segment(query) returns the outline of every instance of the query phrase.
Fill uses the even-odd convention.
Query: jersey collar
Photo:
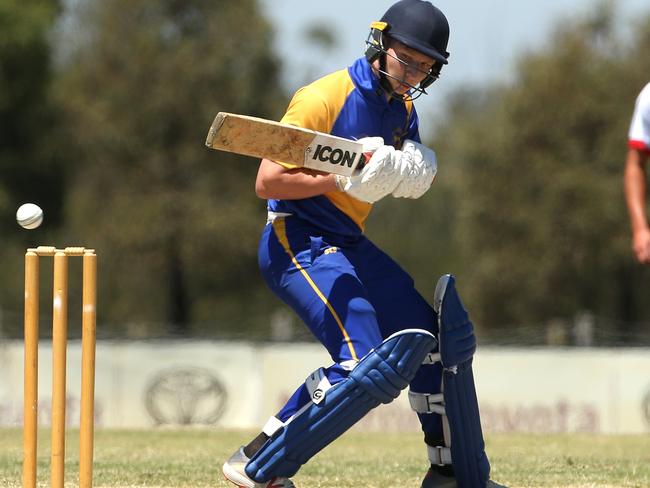
[[[381,105],[390,108],[403,106],[403,102],[393,99],[389,101],[386,96],[386,94],[380,84],[380,80],[373,71],[371,66],[364,56],[356,60],[348,69],[351,78],[356,87],[361,94],[368,102]]]

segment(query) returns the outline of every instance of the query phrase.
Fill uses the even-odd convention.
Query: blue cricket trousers
[[[436,313],[415,288],[412,278],[391,258],[363,235],[352,237],[326,234],[309,223],[294,216],[279,217],[265,226],[259,245],[258,254],[260,269],[270,289],[296,312],[313,334],[326,348],[334,363],[324,371],[332,386],[347,377],[351,365],[358,361],[391,334],[407,328],[422,328],[437,335]],[[411,384],[413,390],[422,393],[440,393],[441,369],[440,363],[422,366]],[[303,383],[295,392],[284,407],[276,416],[284,422],[311,399]],[[441,418],[437,414],[418,414],[424,432],[442,436]]]

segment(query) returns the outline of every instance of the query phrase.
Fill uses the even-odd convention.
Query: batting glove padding
[[[375,153],[379,148],[385,145],[384,138],[376,136],[378,137],[368,137],[362,138],[357,140],[357,142],[362,144],[363,149],[363,153],[371,155]]]
[[[430,187],[433,181],[437,171],[437,159],[434,151],[427,147],[411,140],[406,140],[403,145],[401,152],[401,159],[399,165],[404,173],[404,177],[392,192],[393,196],[399,198],[409,198],[416,199],[421,197]]]
[[[364,144],[364,153],[374,152],[368,162],[359,173],[349,177],[337,176],[336,181],[339,189],[362,201],[373,203],[392,193],[402,179],[406,169],[402,162],[401,152],[391,146],[383,145],[383,139],[374,137],[358,140]],[[377,145],[377,140],[381,141],[381,145]],[[366,151],[366,147],[371,150]]]

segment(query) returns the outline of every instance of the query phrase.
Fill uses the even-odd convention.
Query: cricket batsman
[[[472,372],[472,360],[476,344],[472,325],[456,291],[454,276],[444,275],[438,282],[431,305],[415,289],[413,280],[398,264],[364,235],[364,224],[374,204],[384,198],[421,198],[430,187],[438,170],[435,152],[421,143],[418,116],[412,101],[427,92],[448,61],[449,24],[444,14],[428,1],[402,0],[391,6],[380,20],[371,24],[365,55],[346,68],[319,79],[296,92],[281,122],[360,141],[369,157],[364,167],[351,177],[323,173],[267,159],[261,161],[256,181],[256,195],[268,201],[268,218],[259,243],[259,266],[270,289],[296,312],[328,352],[333,362],[307,375],[283,408],[269,419],[255,438],[235,451],[222,467],[224,476],[238,487],[295,488],[291,478],[299,468],[376,406],[393,400],[408,387],[410,403],[422,426],[429,467],[422,481],[421,488],[447,487],[480,488],[500,486],[489,479],[490,466],[485,453]]]

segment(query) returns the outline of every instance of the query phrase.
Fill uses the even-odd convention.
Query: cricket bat
[[[224,112],[219,112],[209,130],[205,144],[210,148],[260,158],[265,158],[275,161],[315,170],[347,176],[351,176],[365,159],[362,144],[355,141],[324,133],[260,118]]]

